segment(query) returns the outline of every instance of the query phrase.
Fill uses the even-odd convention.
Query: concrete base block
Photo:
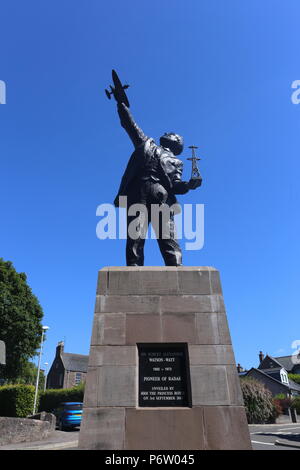
[[[190,450],[204,449],[203,408],[198,408],[188,409],[177,409],[174,413],[174,409],[160,409],[146,410],[130,409],[126,410],[126,425],[125,444],[124,448],[130,450],[179,450],[192,449]]]
[[[96,302],[85,394],[83,418],[79,438],[79,449],[132,450],[170,450],[251,449],[251,443],[227,320],[218,270],[211,267],[110,267],[102,269],[99,273]],[[183,380],[189,382],[183,393],[189,394],[189,400],[178,406],[176,400],[171,407],[167,401],[152,401],[145,391],[150,408],[146,408],[139,387],[147,388],[139,365],[141,351],[150,347],[175,349],[184,344],[187,373],[179,378],[166,376],[166,380]],[[158,396],[165,392],[155,392]]]
[[[101,450],[124,449],[125,412],[126,408],[122,407],[115,408],[107,407],[93,407],[95,408],[84,407],[84,418],[81,425],[80,434],[79,448],[84,449],[97,450]]]

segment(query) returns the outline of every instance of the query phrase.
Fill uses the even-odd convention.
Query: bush
[[[263,384],[254,379],[250,378],[241,379],[241,385],[246,411],[247,419],[249,424],[262,424],[275,422],[276,415],[277,415],[275,406],[274,406],[271,392],[265,388]]]
[[[278,402],[284,412],[287,413],[289,408],[293,408],[296,409],[297,414],[300,414],[300,396],[288,397],[283,394],[279,394],[274,397],[274,401]]]
[[[283,414],[283,409],[281,404],[281,400],[276,398],[275,399],[274,397],[273,402],[275,408],[276,416],[277,417],[282,414]]]
[[[291,407],[292,403],[291,398],[288,397],[284,394],[277,394],[274,398],[279,404],[282,409],[283,413],[286,413],[289,408]]]
[[[273,398],[278,399],[286,399],[287,397],[287,395],[283,393],[282,393],[275,395],[275,397]]]
[[[295,396],[292,400],[292,407],[296,409],[297,414],[299,414],[300,416],[300,396],[296,397]]]
[[[58,407],[62,402],[68,402],[72,401],[77,402],[83,402],[84,392],[84,383],[70,389],[49,389],[44,392],[40,392],[39,411],[43,411],[50,412],[54,409]]]
[[[34,405],[35,387],[31,385],[26,385],[20,384],[18,385],[9,385],[0,387],[0,416],[11,417],[25,417],[32,414]]]

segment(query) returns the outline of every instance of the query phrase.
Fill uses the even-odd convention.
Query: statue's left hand
[[[188,183],[189,189],[193,189],[193,190],[201,186],[202,182],[202,178],[195,179],[191,178]]]

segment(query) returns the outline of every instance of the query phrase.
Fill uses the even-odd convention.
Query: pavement
[[[292,423],[288,417],[283,416],[276,424],[256,425],[249,425],[250,434],[253,450],[300,450],[300,418],[297,423]],[[5,450],[77,450],[78,446],[79,432],[79,428],[68,431],[63,431],[55,430],[45,439],[41,441],[19,443],[0,446],[0,451]]]
[[[249,427],[252,446],[254,450],[300,450],[300,423],[291,424],[250,424]]]

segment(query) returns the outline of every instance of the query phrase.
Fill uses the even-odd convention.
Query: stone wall
[[[5,417],[0,417],[0,446],[8,444],[23,442],[39,441],[47,437],[55,428],[53,422],[47,421],[49,420],[43,421],[34,419]]]

